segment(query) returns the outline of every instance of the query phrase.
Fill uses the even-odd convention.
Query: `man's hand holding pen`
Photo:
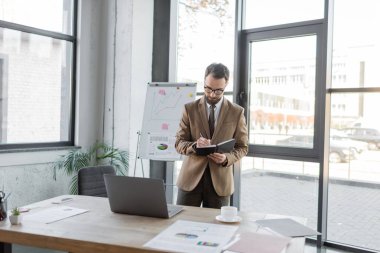
[[[196,146],[199,147],[203,147],[211,145],[211,140],[203,137],[201,133],[200,135],[200,137],[197,141]]]

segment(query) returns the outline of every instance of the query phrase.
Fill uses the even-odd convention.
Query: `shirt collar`
[[[215,104],[215,106],[216,110],[220,108],[223,100],[225,98],[223,97],[217,102],[219,103]],[[206,100],[207,107],[208,109],[212,109],[209,107],[211,107],[211,103],[210,105]]]

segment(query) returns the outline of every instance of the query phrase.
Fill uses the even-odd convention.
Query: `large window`
[[[15,147],[66,145],[73,144],[73,101],[74,87],[73,76],[75,48],[75,28],[74,24],[75,2],[71,0],[41,0],[37,1],[17,0],[0,0],[0,125],[0,149]]]
[[[239,174],[240,193],[239,197],[241,209],[301,216],[307,218],[309,225],[323,232],[322,241],[333,246],[339,244],[379,251],[380,228],[372,223],[380,219],[378,198],[380,186],[380,177],[377,171],[380,164],[380,122],[377,111],[380,97],[380,78],[378,72],[380,53],[380,36],[377,32],[380,22],[380,2],[375,0],[295,1],[268,1],[246,0],[243,9],[245,23],[242,29],[242,41],[240,54],[242,89],[248,94],[246,106],[250,133],[250,157],[244,159]],[[297,29],[305,35],[287,34],[289,29]],[[317,27],[314,32],[307,27]]]
[[[295,0],[271,0],[205,1],[179,0],[179,6],[177,63],[176,81],[203,81],[203,66],[216,59],[215,52],[219,47],[216,42],[209,43],[222,35],[215,33],[224,23],[215,20],[217,8],[210,8],[216,3],[222,2],[238,6],[237,30],[235,34],[236,62],[234,96],[239,104],[245,108],[249,129],[249,153],[234,170],[236,189],[232,203],[244,211],[261,212],[303,217],[309,226],[322,232],[322,236],[315,238],[318,243],[347,249],[358,248],[362,252],[380,250],[380,229],[378,225],[380,204],[379,198],[380,180],[380,122],[377,111],[380,104],[380,77],[378,69],[380,64],[380,33],[376,32],[380,25],[380,2],[376,0],[313,0],[309,1]],[[181,165],[179,161],[175,165],[174,182]],[[212,16],[214,21],[202,19],[206,15]],[[202,20],[202,27],[195,29]],[[233,51],[226,50],[225,56]]]
[[[0,20],[27,26],[56,32],[71,35],[73,35],[74,30],[73,23],[73,18],[74,14],[73,9],[73,0],[35,0],[31,1],[25,0],[0,0]]]
[[[239,170],[235,172],[239,190],[234,195],[242,211],[276,214],[300,217],[310,227],[318,230],[318,220],[319,216],[318,207],[320,172],[320,150],[323,143],[320,136],[322,119],[321,110],[325,101],[320,99],[320,94],[325,91],[324,83],[320,77],[323,72],[321,68],[322,40],[322,22],[320,21],[294,23],[281,26],[263,27],[255,29],[243,30],[242,35],[240,58],[242,86],[243,90],[248,94],[246,108],[249,127],[249,156],[243,159]],[[262,7],[258,1],[256,0],[257,8]]]
[[[244,20],[244,29],[263,27],[311,20],[324,18],[324,0],[288,0],[284,1],[274,0],[245,0],[245,7],[243,10],[245,19]]]
[[[178,0],[178,18],[177,41],[177,67],[176,80],[180,82],[197,82],[197,92],[203,92],[204,80],[204,72],[207,66],[214,62],[220,62],[224,64],[229,68],[231,73],[229,85],[227,86],[226,91],[232,91],[233,85],[234,50],[235,16],[235,1],[204,1]]]
[[[380,77],[378,69],[380,64],[380,35],[376,32],[380,25],[380,2],[375,0],[334,0],[334,6],[331,87],[328,92],[331,96],[330,111],[330,150],[337,146],[349,148],[350,152],[342,163],[329,164],[328,213],[327,240],[352,245],[362,248],[380,251],[380,226],[374,226],[373,221],[380,221],[380,203],[379,199],[380,191],[380,124],[378,109],[380,105]]]
[[[316,36],[306,36],[302,37],[283,38],[274,40],[256,41],[251,42],[249,51],[250,59],[250,80],[249,84],[250,90],[250,118],[249,122],[250,128],[250,143],[255,144],[272,145],[305,148],[313,149],[315,97]]]
[[[248,95],[246,107],[249,130],[250,153],[254,155],[261,153],[268,155],[273,154],[276,159],[280,153],[285,157],[294,156],[298,160],[306,160],[306,157],[312,159],[308,161],[318,161],[318,149],[321,145],[321,140],[317,135],[320,129],[321,116],[320,112],[324,102],[317,96],[325,89],[320,75],[316,75],[321,69],[321,52],[322,44],[321,35],[322,27],[320,22],[291,25],[280,29],[272,27],[243,31],[240,58],[242,84]]]

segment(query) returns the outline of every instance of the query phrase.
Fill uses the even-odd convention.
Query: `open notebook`
[[[206,156],[213,153],[228,153],[233,150],[236,140],[234,139],[229,139],[229,140],[219,143],[215,145],[211,145],[203,147],[197,147],[196,149],[196,153],[197,155]]]

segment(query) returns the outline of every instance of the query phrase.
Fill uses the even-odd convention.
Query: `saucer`
[[[216,218],[216,220],[227,223],[232,223],[239,222],[243,219],[239,216],[236,216],[232,219],[226,219],[221,216],[222,215],[217,215]]]

